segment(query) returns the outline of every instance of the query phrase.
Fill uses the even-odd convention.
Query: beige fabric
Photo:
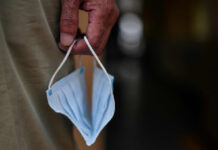
[[[59,28],[60,0],[0,0],[0,149],[9,150],[75,150],[74,141],[72,137],[72,124],[66,118],[61,115],[57,114],[50,109],[48,105],[45,93],[50,77],[64,56],[64,53],[60,51],[57,47],[56,41],[58,41],[59,33]],[[73,57],[71,56],[66,63],[58,75],[56,80],[72,71],[73,71]]]

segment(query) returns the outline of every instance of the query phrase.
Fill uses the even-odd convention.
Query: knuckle
[[[77,2],[79,0],[62,0],[62,5],[66,7],[70,7],[70,8],[74,6]]]
[[[76,28],[78,25],[78,18],[72,15],[65,15],[63,13],[60,21],[60,29],[64,32],[68,32],[72,33],[75,32]]]
[[[75,2],[78,0],[62,0],[62,9],[60,23],[60,29],[62,32],[71,33],[75,33],[77,29],[78,25],[78,13],[76,9],[73,8],[77,6],[76,5]]]
[[[75,24],[75,21],[72,19],[61,19],[61,27],[64,27],[66,26],[73,27],[71,26]]]
[[[71,24],[70,25],[77,23],[78,19],[76,16],[67,14],[63,14],[61,18],[61,23],[65,25]]]
[[[71,33],[75,33],[76,31],[75,25],[76,26],[72,20],[65,19],[64,18],[61,22],[60,28],[62,32]]]
[[[72,9],[73,5],[73,4],[72,0],[62,0],[62,12],[66,12],[68,9],[68,11]]]
[[[66,19],[72,19],[72,20],[76,18],[78,14],[78,13],[76,9],[68,8],[70,7],[66,7],[62,9],[61,18]]]

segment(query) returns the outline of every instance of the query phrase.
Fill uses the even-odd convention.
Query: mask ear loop
[[[78,40],[75,40],[68,49],[68,50],[64,58],[56,70],[53,74],[49,82],[48,89],[50,89],[52,84],[53,84],[53,81],[55,77],[64,64],[68,58],[71,52],[73,47],[77,41]],[[81,65],[81,61],[79,62],[80,64],[78,65]]]
[[[107,77],[109,81],[109,83],[112,87],[112,82],[109,76],[109,75],[101,62],[96,54],[94,50],[90,44],[86,36],[84,36],[84,39],[89,49],[98,63]],[[96,65],[96,63],[94,60],[94,65]]]
[[[71,52],[73,47],[77,41],[76,39],[69,48],[64,58],[56,70],[53,74],[49,82],[48,89],[50,89],[52,84],[53,84],[54,78],[55,78],[57,74],[60,70],[68,58]],[[109,81],[109,83],[112,87],[112,82],[106,70],[96,54],[89,42],[86,36],[84,36],[84,39],[89,49],[100,66],[107,77]],[[81,66],[81,56],[79,56],[79,66]],[[94,60],[94,65],[96,65],[96,63]]]

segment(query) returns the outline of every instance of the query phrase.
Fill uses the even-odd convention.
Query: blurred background
[[[107,150],[214,150],[218,150],[218,53],[218,0],[117,0],[120,11],[120,17],[111,34],[107,47],[105,58],[106,64],[109,72],[115,76],[115,84],[114,91],[116,103],[116,112],[114,117],[107,127],[106,138],[106,144]]]

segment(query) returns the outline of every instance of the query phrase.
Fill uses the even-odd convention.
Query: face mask
[[[48,88],[46,92],[49,106],[57,113],[65,115],[77,128],[85,140],[87,145],[89,146],[93,144],[101,131],[111,119],[113,117],[115,109],[115,104],[112,88],[114,77],[111,75],[109,75],[100,61],[89,43],[85,35],[84,39],[91,52],[96,60],[94,63],[92,93],[92,113],[89,108],[86,87],[84,73],[84,67],[81,67],[68,75],[64,77],[52,85],[54,79],[56,75],[64,64],[69,56],[72,49],[76,41],[70,46],[63,60],[51,78]],[[101,69],[97,68],[96,62],[97,61]]]

